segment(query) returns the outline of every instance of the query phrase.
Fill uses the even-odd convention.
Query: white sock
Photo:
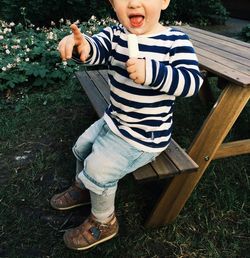
[[[99,195],[91,191],[90,190],[91,204],[92,205],[91,210],[92,214],[93,214],[98,222],[102,223],[106,223],[110,221],[115,209],[114,205],[115,201],[115,193],[108,195]]]

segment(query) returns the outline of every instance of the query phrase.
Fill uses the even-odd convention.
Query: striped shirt
[[[125,64],[128,59],[128,49],[127,36],[129,33],[122,25],[106,28],[92,37],[85,36],[91,46],[91,55],[86,63],[91,65],[102,64],[107,64],[109,69],[108,73],[110,89],[110,104],[104,113],[104,118],[110,128],[113,132],[138,149],[149,152],[160,152],[167,148],[171,138],[173,118],[173,108],[176,96],[188,97],[197,93],[202,83],[202,78],[199,70],[197,58],[192,45],[187,35],[180,31],[170,28],[166,28],[163,32],[152,35],[142,35],[138,36],[139,50],[139,58],[145,59],[146,65],[146,78],[144,84],[136,84],[129,77]]]

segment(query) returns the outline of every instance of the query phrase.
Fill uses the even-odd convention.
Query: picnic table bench
[[[141,168],[134,172],[135,179],[140,181],[157,180],[171,176],[172,178],[170,182],[163,191],[152,212],[146,222],[146,226],[159,226],[172,222],[180,212],[204,173],[211,161],[215,159],[250,153],[250,139],[246,139],[223,144],[225,138],[250,98],[250,44],[192,27],[188,26],[176,27],[177,28],[188,34],[193,44],[199,60],[201,70],[206,71],[206,76],[218,76],[218,85],[222,90],[220,95],[186,153],[173,139],[171,142],[169,148],[165,151],[153,162]],[[76,75],[84,89],[98,115],[102,116],[109,102],[109,92],[107,70],[78,71]],[[208,88],[207,79],[205,78],[201,91],[201,95],[205,98],[210,97],[210,93]]]

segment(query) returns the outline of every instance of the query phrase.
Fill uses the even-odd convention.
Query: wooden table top
[[[224,78],[240,86],[245,87],[250,87],[250,44],[245,42],[203,30],[189,26],[174,26],[174,28],[178,29],[188,34],[194,46],[196,53],[198,57],[201,69],[204,69],[215,74],[220,77]]]

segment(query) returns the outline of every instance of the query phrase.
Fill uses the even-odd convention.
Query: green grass
[[[119,236],[114,239],[85,252],[71,251],[64,246],[62,239],[63,232],[67,229],[80,224],[89,212],[89,207],[65,212],[58,212],[51,209],[49,205],[49,200],[53,194],[68,186],[73,178],[74,174],[74,160],[71,150],[72,145],[80,134],[97,118],[89,102],[79,85],[74,80],[70,84],[49,90],[37,90],[33,92],[20,92],[7,101],[2,98],[0,103],[0,257],[117,257],[231,257],[247,257],[249,253],[249,221],[248,210],[249,182],[248,173],[250,169],[249,155],[241,156],[212,162],[201,181],[183,210],[174,223],[155,229],[147,229],[143,228],[143,222],[158,194],[166,182],[137,185],[129,175],[120,182],[116,200],[117,214],[120,224]],[[174,137],[183,147],[188,147],[193,136],[197,131],[209,109],[202,105],[197,97],[191,99],[179,99],[176,104],[175,127]],[[248,138],[249,110],[246,109],[227,139],[242,138]],[[16,160],[16,157],[27,156],[22,160]]]

